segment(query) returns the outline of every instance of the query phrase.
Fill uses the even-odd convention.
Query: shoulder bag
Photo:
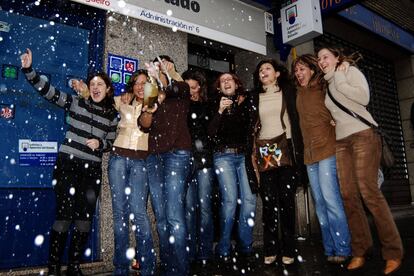
[[[380,136],[382,144],[381,166],[384,168],[388,168],[392,167],[395,163],[395,158],[391,149],[391,148],[386,140],[390,138],[389,137],[385,132],[361,116],[354,112],[348,109],[336,100],[332,95],[328,88],[327,93],[328,95],[334,104],[336,105],[342,110],[348,114],[359,120],[370,127],[374,129]]]

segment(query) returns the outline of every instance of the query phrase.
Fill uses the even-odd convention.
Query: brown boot
[[[385,266],[384,271],[383,270],[384,275],[390,275],[394,273],[396,271],[401,267],[402,260],[400,259],[389,259],[391,260],[386,260],[386,262]]]
[[[365,263],[365,257],[353,257],[347,267],[348,270],[355,270],[359,269],[363,267]]]

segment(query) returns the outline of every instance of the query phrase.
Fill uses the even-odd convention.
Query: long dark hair
[[[100,105],[107,111],[113,109],[114,103],[114,98],[113,100],[114,92],[114,88],[112,84],[111,80],[106,73],[102,72],[94,72],[89,75],[86,82],[89,90],[90,90],[90,83],[92,79],[96,77],[100,77],[104,81],[106,85],[109,89],[106,93],[105,97],[99,105]]]
[[[197,82],[200,87],[200,98],[202,102],[206,102],[208,98],[207,95],[207,83],[205,75],[201,72],[196,70],[187,70],[182,74],[182,78],[185,80],[189,80],[191,79],[197,81]]]
[[[263,85],[260,80],[260,76],[259,72],[260,68],[262,65],[267,63],[271,65],[274,69],[274,70],[280,74],[278,78],[277,79],[277,85],[283,90],[288,88],[291,84],[289,76],[289,73],[287,69],[284,65],[280,64],[274,59],[264,59],[259,62],[253,74],[253,80],[255,92],[256,91],[260,93],[264,93]]]
[[[292,73],[296,86],[300,86],[296,78],[294,73],[295,71],[295,67],[299,64],[303,65],[314,71],[314,73],[311,77],[307,86],[312,86],[312,84],[316,83],[322,86],[326,83],[323,77],[323,73],[318,65],[318,61],[317,57],[311,54],[305,54],[298,57],[293,61],[292,66]]]
[[[316,53],[318,53],[322,50],[325,49],[332,53],[335,57],[338,57],[338,61],[339,61],[337,65],[338,67],[342,62],[347,61],[350,65],[355,66],[357,65],[357,62],[363,58],[361,54],[357,51],[350,54],[345,54],[345,50],[343,48],[328,46],[324,47],[322,47],[318,49],[317,49]]]

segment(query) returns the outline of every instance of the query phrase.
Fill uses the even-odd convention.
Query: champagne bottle
[[[147,81],[144,86],[144,106],[147,105],[148,105],[149,108],[152,108],[156,102],[158,97],[158,88],[157,84],[155,80],[151,75],[149,78],[149,82]]]

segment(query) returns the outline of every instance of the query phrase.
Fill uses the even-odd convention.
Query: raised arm
[[[26,51],[22,56],[21,54],[22,71],[25,75],[25,76],[28,81],[35,89],[42,96],[52,103],[64,108],[68,108],[72,102],[72,96],[60,91],[50,84],[49,82],[42,78],[40,76],[32,67],[32,53],[30,49],[26,49]]]

